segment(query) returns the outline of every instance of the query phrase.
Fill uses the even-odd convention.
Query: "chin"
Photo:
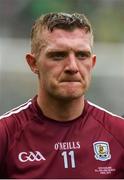
[[[85,92],[85,87],[77,86],[79,87],[75,86],[76,87],[72,86],[73,87],[69,86],[68,87],[66,86],[59,88],[55,88],[55,86],[53,90],[53,87],[51,91],[49,91],[49,95],[56,99],[63,100],[70,100],[79,99],[77,98],[83,97],[83,96]]]
[[[57,97],[62,100],[72,100],[79,99],[79,98],[83,97],[84,93],[82,92],[75,92],[71,93],[73,92],[68,93],[66,92],[67,93],[58,94],[58,96]]]

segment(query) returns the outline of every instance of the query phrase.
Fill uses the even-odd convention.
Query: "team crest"
[[[107,160],[111,159],[110,149],[109,146],[108,142],[100,141],[96,141],[98,142],[93,143],[93,146],[95,155],[95,159],[102,161],[107,161]]]

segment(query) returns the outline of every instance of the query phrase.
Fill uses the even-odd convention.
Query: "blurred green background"
[[[97,57],[97,64],[93,72],[93,80],[91,84],[91,87],[86,95],[89,100],[111,111],[120,115],[124,114],[124,100],[123,96],[124,90],[124,0],[0,0],[0,114],[1,114],[20,104],[25,102],[29,98],[35,95],[37,87],[36,78],[30,71],[26,63],[25,59],[25,55],[30,49],[30,31],[35,19],[41,15],[45,13],[52,12],[63,12],[72,13],[76,12],[83,13],[89,18],[93,27],[95,38],[94,52],[96,53]]]
[[[37,17],[44,13],[53,12],[59,12],[59,11],[71,13],[71,12],[75,12],[84,13],[87,15],[94,27],[94,30],[96,42],[97,41],[122,42],[124,42],[123,29],[124,31],[124,0],[0,0],[0,19],[1,25],[0,30],[0,34],[3,34],[4,36],[19,37],[26,37],[29,35],[29,31],[32,24]]]

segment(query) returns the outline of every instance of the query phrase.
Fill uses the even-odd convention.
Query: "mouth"
[[[81,80],[77,79],[64,79],[59,82],[81,82]]]
[[[81,80],[76,78],[68,78],[60,80],[60,82],[81,82]]]
[[[67,80],[64,80],[59,83],[66,84],[67,83],[68,84],[72,84],[70,85],[74,84],[78,84],[82,82],[79,80],[72,80],[74,79],[70,80],[71,79]]]

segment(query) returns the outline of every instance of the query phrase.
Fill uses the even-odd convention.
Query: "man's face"
[[[75,29],[75,30],[71,32],[59,29],[55,29],[51,32],[44,32],[42,35],[46,42],[46,45],[42,48],[38,58],[37,61],[37,68],[39,72],[39,76],[40,92],[44,97],[48,97],[50,96],[59,99],[64,99],[66,100],[78,98],[82,97],[89,86],[91,77],[91,71],[95,63],[96,58],[95,55],[92,55],[91,50],[91,35],[83,30],[81,29]]]

